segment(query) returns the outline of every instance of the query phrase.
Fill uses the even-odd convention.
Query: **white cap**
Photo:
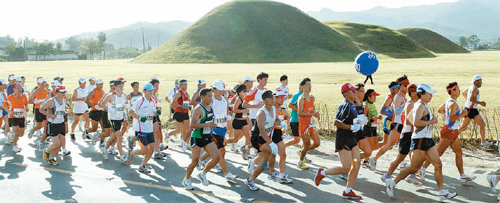
[[[92,76],[88,79],[91,80],[96,81],[96,78]]]
[[[472,78],[471,84],[472,83],[473,83],[478,80],[482,79],[482,76],[478,74],[476,75]]]
[[[152,80],[154,79],[159,80],[158,76],[153,76],[149,79]]]
[[[11,80],[15,80],[16,78],[16,76],[14,75],[11,76],[7,79]]]
[[[244,80],[245,81],[254,81],[254,79],[250,76],[246,76]]]
[[[84,78],[79,78],[78,81],[80,83],[85,83],[86,81],[86,79]]]
[[[198,81],[198,85],[201,85],[206,84],[206,81],[202,79],[201,79],[199,80]]]
[[[223,90],[221,91],[225,90],[224,85],[222,80],[218,80],[220,81],[217,81],[212,84],[212,87],[217,89],[219,90]]]
[[[96,82],[96,84],[102,84],[103,82],[103,80],[101,79],[97,79]]]
[[[16,76],[15,79],[17,82],[21,82],[22,80],[20,76]]]
[[[418,86],[417,91],[424,91],[430,94],[432,94],[436,93],[436,90],[432,89],[432,87],[428,84],[422,84]]]
[[[37,81],[37,83],[42,83],[47,81],[43,78],[39,78]]]
[[[4,79],[0,79],[0,82],[3,84],[7,84],[6,80]]]
[[[59,81],[57,80],[53,80],[51,83],[52,86],[57,86],[61,85]]]
[[[273,93],[275,96],[276,97],[280,97],[287,96],[287,95],[284,91],[280,89],[276,89]]]

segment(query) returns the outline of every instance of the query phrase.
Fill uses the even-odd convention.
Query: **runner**
[[[398,142],[400,136],[403,128],[404,106],[405,108],[406,98],[405,98],[407,91],[407,86],[410,85],[406,75],[404,75],[396,80],[399,87],[399,92],[394,98],[391,107],[392,105],[393,119],[392,117],[391,131],[389,135],[388,140],[384,146],[379,150],[375,156],[370,158],[370,161],[374,163],[375,168],[378,158],[384,154],[390,149],[391,149],[396,142]]]
[[[386,192],[389,197],[393,197],[395,189],[397,183],[405,178],[410,174],[416,173],[425,160],[429,159],[434,166],[434,174],[439,192],[440,201],[453,198],[458,194],[456,193],[451,193],[444,189],[442,169],[442,164],[437,149],[433,140],[432,139],[432,135],[433,125],[437,123],[437,118],[433,116],[428,104],[431,100],[433,95],[436,91],[427,84],[421,84],[417,89],[417,95],[420,100],[414,104],[412,111],[408,115],[409,120],[415,128],[411,138],[411,145],[410,150],[414,152],[411,161],[410,166],[400,171],[400,172],[395,179],[386,179]]]
[[[97,85],[96,82],[97,79],[95,77],[91,76],[89,79],[89,83],[86,87],[87,91],[87,93],[89,93],[96,88]],[[90,109],[90,106],[89,107]]]
[[[65,137],[66,131],[64,122],[65,122],[67,114],[66,109],[66,90],[64,86],[58,86],[56,89],[56,95],[50,99],[43,103],[39,110],[41,114],[47,117],[48,123],[48,134],[51,138],[52,142],[51,146],[43,150],[43,159],[52,165],[56,166],[60,164],[54,159],[63,146],[63,143],[65,143]]]
[[[253,84],[254,80],[251,76],[246,76],[244,79],[243,83],[246,87],[247,93],[248,95],[248,92],[251,92],[253,88]],[[250,117],[248,116],[246,120],[249,126],[249,129],[252,129],[253,127]],[[259,108],[261,108],[260,106]]]
[[[236,86],[237,98],[234,105],[233,112],[235,113],[235,117],[232,126],[234,130],[234,135],[232,139],[227,140],[227,143],[236,143],[240,140],[242,136],[245,136],[245,145],[241,147],[242,156],[245,161],[249,159],[248,153],[250,148],[251,143],[250,138],[250,130],[249,125],[247,121],[248,115],[249,110],[244,107],[244,98],[247,93],[246,85],[241,84]],[[248,105],[251,106],[253,105]]]
[[[4,103],[7,99],[7,96],[5,92],[6,84],[6,83],[5,79],[0,79],[0,127],[2,127],[2,123],[3,121],[8,119],[8,113],[4,108]],[[9,123],[5,122],[5,133],[6,137],[8,137],[7,134],[8,124]]]
[[[99,106],[108,112],[109,119],[111,123],[112,129],[112,134],[106,143],[104,151],[108,151],[108,150],[115,142],[117,145],[118,151],[120,155],[120,161],[123,162],[127,161],[127,158],[123,152],[122,143],[122,139],[123,134],[121,130],[125,114],[125,108],[127,100],[125,95],[123,92],[123,82],[119,80],[115,80],[113,85],[114,87],[114,92],[111,94],[109,94],[102,98],[99,103]],[[107,153],[104,153],[104,159],[108,159]]]
[[[374,150],[378,149],[378,140],[377,127],[379,122],[382,118],[381,114],[379,117],[376,107],[374,103],[376,102],[376,97],[380,95],[372,89],[368,89],[365,94],[363,101],[365,102],[364,106],[364,112],[368,120],[368,122],[363,128],[363,133],[370,146],[371,149]],[[364,162],[363,165],[368,164],[369,164],[369,160],[368,162]]]
[[[37,81],[38,87],[32,93],[29,97],[29,99],[28,103],[30,103],[34,104],[34,108],[35,126],[30,130],[28,134],[28,138],[31,139],[35,131],[45,128],[46,124],[46,116],[40,113],[40,106],[42,102],[44,102],[47,97],[48,93],[49,93],[46,87],[47,83],[45,79],[41,78],[40,77]],[[42,131],[45,132],[45,130]]]
[[[74,115],[74,120],[71,126],[71,133],[70,135],[72,140],[76,139],[74,132],[76,127],[80,121],[81,116],[85,121],[84,127],[85,129],[89,128],[90,124],[89,117],[88,106],[85,102],[86,98],[88,95],[88,93],[86,89],[86,80],[83,78],[79,78],[78,83],[79,83],[79,87],[75,89],[72,96],[73,108]],[[85,139],[90,139],[90,136],[86,135],[87,136],[81,138],[84,140]]]
[[[203,185],[208,186],[209,182],[205,174],[212,169],[220,160],[219,153],[211,135],[211,129],[217,127],[216,123],[212,122],[214,114],[211,106],[213,94],[211,89],[205,88],[200,91],[201,103],[194,108],[190,126],[193,129],[191,137],[191,148],[192,160],[186,170],[186,176],[183,178],[182,183],[187,190],[193,190],[191,179],[192,172],[199,162],[202,147],[209,155],[212,159],[197,176],[201,181]]]
[[[364,152],[360,155],[363,160],[363,166],[368,168],[374,172],[375,168],[373,161],[369,161],[369,159],[372,153],[372,150],[370,144],[363,131],[364,126],[368,123],[368,119],[366,115],[365,108],[363,105],[363,100],[365,96],[365,92],[364,85],[365,84],[359,83],[354,87],[356,87],[355,94],[356,94],[356,98],[354,102],[354,105],[358,114],[357,119],[358,119],[362,121],[361,125],[362,129],[357,132],[356,133],[356,137],[359,148]]]
[[[297,112],[298,108],[297,103],[298,99],[303,93],[303,85],[299,85],[299,89],[298,93],[294,94],[292,97],[288,106],[291,110],[290,128],[292,132],[293,140],[290,141],[285,144],[286,147],[292,146],[297,144],[300,142],[299,129],[298,131],[299,125],[298,114]]]
[[[200,81],[199,79],[197,85],[197,89],[193,94],[193,95],[191,99],[190,105],[195,106],[201,102],[201,99],[199,95],[199,91],[204,88],[206,87],[206,82],[204,80],[200,79]]]
[[[337,127],[335,143],[335,151],[339,153],[341,166],[328,169],[320,168],[317,169],[314,179],[316,186],[320,185],[322,179],[329,175],[335,175],[348,173],[348,176],[346,188],[343,192],[342,197],[348,199],[361,199],[362,197],[356,194],[352,189],[356,181],[360,167],[360,151],[357,145],[356,134],[361,128],[361,124],[353,123],[358,114],[354,106],[354,102],[356,98],[355,92],[356,88],[351,83],[346,83],[341,86],[341,92],[344,98],[345,98],[339,106],[335,118],[334,125]]]
[[[153,95],[153,99],[154,99],[157,106],[156,116],[153,119],[154,132],[155,138],[155,143],[153,144],[154,150],[153,158],[156,159],[162,159],[166,158],[166,154],[160,153],[160,151],[162,151],[168,148],[163,142],[163,135],[161,129],[161,121],[159,116],[162,114],[161,107],[157,104],[161,103],[161,99],[159,96],[159,85],[160,83],[158,79],[153,79],[149,82],[152,84],[154,88]]]
[[[174,83],[174,88],[169,91],[165,98],[165,100],[171,104],[172,104],[173,100],[174,97],[179,90],[180,89],[179,86],[180,86],[179,81],[177,78]],[[173,110],[175,109],[171,108],[171,114],[173,115],[175,111]]]
[[[316,111],[314,106],[315,98],[314,96],[310,95],[312,87],[310,78],[304,78],[299,85],[303,86],[303,95],[300,96],[298,100],[298,107],[299,131],[299,135],[302,139],[303,145],[302,149],[297,150],[300,155],[299,161],[297,165],[300,169],[305,170],[309,168],[305,163],[305,157],[308,151],[312,150],[320,146],[320,140],[318,132],[315,127],[315,123],[313,122],[313,118],[320,119],[320,114]],[[313,140],[313,144],[310,143],[311,139]]]
[[[256,123],[252,129],[252,133],[251,142],[253,146],[258,152],[258,156],[254,160],[250,160],[248,166],[249,173],[251,173],[251,176],[245,180],[245,184],[249,187],[250,190],[255,191],[259,189],[255,184],[255,179],[261,174],[268,162],[270,154],[276,155],[278,152],[278,147],[271,139],[274,129],[274,124],[278,125],[280,122],[277,115],[276,110],[274,106],[274,100],[273,91],[267,90],[261,94],[261,98],[259,102],[264,103],[265,106],[260,109],[257,114],[256,119]],[[259,76],[258,79],[259,82]]]
[[[26,96],[22,92],[22,85],[17,82],[14,86],[14,93],[7,97],[7,101],[3,104],[4,108],[8,112],[9,116],[9,126],[13,128],[14,133],[12,137],[8,136],[6,143],[11,144],[12,142],[13,146],[12,151],[15,153],[19,153],[22,149],[17,145],[18,139],[24,135],[25,125],[25,114],[29,111],[28,106],[28,100]]]
[[[475,75],[472,79],[471,83],[472,83],[470,87],[465,91],[461,94],[466,98],[465,108],[468,112],[467,116],[464,119],[460,128],[461,133],[466,130],[471,120],[473,120],[479,127],[481,138],[481,147],[485,148],[489,147],[495,143],[485,141],[485,123],[483,117],[479,113],[478,108],[478,104],[486,108],[486,101],[479,101],[480,97],[480,92],[479,90],[482,86],[482,75]]]
[[[276,155],[272,154],[269,158],[269,179],[280,183],[289,184],[294,181],[285,173],[286,161],[286,152],[285,145],[283,141],[283,127],[287,124],[285,123],[289,120],[289,116],[286,111],[282,107],[286,97],[288,96],[287,92],[282,91],[278,89],[274,92],[275,100],[275,107],[277,116],[280,121],[280,124],[274,126],[273,132],[271,137],[272,142],[276,144],[278,148],[278,154],[280,157],[279,164],[279,173],[275,171]]]
[[[211,134],[214,142],[217,147],[219,154],[220,159],[216,167],[216,168],[219,173],[223,172],[227,181],[234,182],[237,177],[229,172],[226,165],[225,156],[226,152],[225,147],[226,143],[225,136],[227,129],[228,105],[227,101],[222,94],[225,89],[223,86],[223,81],[220,80],[213,83],[212,88],[213,95],[211,108],[213,112],[213,121],[216,125],[216,127],[211,129]],[[201,164],[205,166],[205,161],[210,155],[209,153],[205,153],[200,159]]]
[[[400,135],[399,153],[396,158],[392,161],[388,170],[386,174],[382,175],[381,180],[385,183],[386,180],[392,178],[392,175],[396,169],[398,165],[402,163],[410,152],[411,142],[412,138],[411,137],[414,130],[414,126],[410,124],[406,118],[403,118],[403,126],[401,137]],[[415,104],[418,100],[417,91],[417,84],[410,84],[407,88],[408,95],[410,99],[405,105],[404,112],[411,112]],[[424,184],[419,181],[414,172],[406,180],[407,182],[415,185],[416,186],[420,186]]]
[[[265,87],[267,83],[269,76],[267,73],[262,72],[257,75],[257,79],[258,85],[250,90],[244,98],[244,102],[243,107],[249,109],[249,118],[246,122],[250,121],[249,124],[250,129],[254,129],[256,122],[256,117],[259,110],[261,108],[264,106],[261,95],[266,89]],[[242,151],[243,154],[247,154],[248,158],[252,159],[254,156],[250,154],[250,149],[242,148],[242,150],[246,150],[247,151]],[[250,82],[247,77],[245,80],[248,84]]]
[[[157,110],[155,101],[153,97],[154,86],[150,83],[146,83],[143,88],[144,96],[140,99],[134,102],[130,110],[129,111],[129,115],[134,118],[133,123],[133,128],[135,132],[135,135],[141,147],[141,150],[135,150],[129,149],[128,154],[128,158],[127,165],[131,165],[135,156],[140,155],[144,155],[144,158],[138,170],[143,173],[150,173],[150,170],[146,168],[146,164],[152,156],[154,149],[152,145],[155,141],[154,139],[153,126],[153,119],[156,115]]]
[[[387,96],[382,107],[380,111],[381,114],[386,116],[386,117],[383,122],[383,129],[384,135],[382,143],[378,143],[378,145],[377,149],[384,146],[387,142],[389,135],[391,131],[392,119],[393,116],[392,105],[394,98],[395,95],[399,92],[400,88],[397,82],[393,80],[388,86],[390,94],[388,95]]]
[[[460,181],[463,183],[469,182],[475,180],[476,176],[468,175],[464,173],[461,144],[458,138],[460,131],[460,119],[468,114],[468,110],[461,111],[459,106],[457,100],[460,95],[460,90],[457,82],[453,82],[448,84],[446,88],[448,93],[450,96],[448,100],[439,108],[438,112],[445,115],[445,124],[442,128],[440,132],[441,138],[437,146],[437,151],[441,157],[448,147],[452,149],[455,154],[455,158],[456,166],[460,175]],[[425,174],[426,169],[430,164],[428,159],[421,168],[422,178]]]
[[[91,142],[94,146],[99,139],[101,142],[99,147],[105,159],[107,156],[107,152],[102,150],[105,147],[103,142],[105,137],[108,137],[111,133],[111,125],[108,119],[107,112],[103,111],[103,108],[99,106],[99,101],[104,97],[103,84],[102,78],[101,79],[96,80],[96,87],[91,91],[87,97],[85,102],[92,108],[89,114],[89,118],[91,119],[91,128],[86,129],[83,133],[82,137],[86,137],[88,133],[96,132],[92,138]],[[102,131],[101,133],[97,133],[98,124],[101,126]]]
[[[130,103],[130,105],[133,105],[137,100],[142,98],[143,96],[142,92],[139,91],[139,82],[135,81],[131,83],[131,86],[133,90],[127,97],[127,99]],[[128,146],[131,151],[133,149],[135,145],[135,141],[137,140],[135,136],[129,136],[128,138],[127,136]],[[128,116],[129,122],[133,122],[133,119],[130,115]],[[122,131],[122,134],[126,133],[124,132],[126,131]]]
[[[189,105],[190,101],[189,98],[189,94],[186,92],[188,83],[185,79],[179,80],[179,88],[180,88],[174,97],[171,104],[171,108],[174,109],[174,113],[173,117],[175,120],[176,130],[168,133],[169,137],[176,134],[181,133],[182,137],[181,144],[181,148],[184,153],[188,147],[189,137],[190,137],[189,133],[190,129],[189,124]]]

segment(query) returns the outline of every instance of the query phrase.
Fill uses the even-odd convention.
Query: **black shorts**
[[[161,121],[159,116],[158,115],[154,117],[153,118],[153,123],[154,123],[158,122],[161,127]]]
[[[123,123],[123,120],[111,120],[112,132],[120,131]]]
[[[241,130],[242,128],[243,127],[248,125],[247,121],[245,120],[247,119],[243,120],[234,119],[232,123],[232,125],[233,129],[237,130]]]
[[[47,126],[48,136],[55,137],[59,135],[63,135],[63,137],[66,133],[65,123],[55,124],[51,124],[53,123],[48,122]]]
[[[364,134],[363,130],[360,130],[356,132],[356,134],[355,132],[356,138],[358,142],[366,138]]]
[[[403,125],[398,123],[392,123],[391,126],[391,130],[397,129],[396,130],[397,132],[401,134],[403,127]]]
[[[143,133],[136,131],[135,134],[136,138],[138,139],[141,146],[142,147],[146,146],[155,142],[154,136],[153,132],[147,133]]]
[[[201,148],[205,147],[206,146],[212,142],[213,142],[213,137],[209,136],[202,136],[202,138],[197,138],[191,137],[191,142],[190,140],[191,147],[193,147],[197,146]]]
[[[80,116],[88,112],[88,110],[83,113],[75,113],[76,116]]]
[[[261,152],[260,147],[267,142],[259,135],[252,135],[251,138],[251,143],[254,148],[258,150],[258,152]]]
[[[403,155],[408,155],[410,150],[412,139],[411,140],[412,132],[405,132],[407,133],[403,133],[400,137],[399,152],[399,153]]]
[[[103,111],[91,110],[89,114],[89,118],[95,121],[101,121],[103,116]]]
[[[255,119],[251,119],[252,126],[256,126],[257,124],[257,120]]]
[[[416,139],[412,139],[411,141],[411,145],[410,150],[421,150],[426,151],[435,146],[435,141],[430,138],[420,138]]]
[[[335,151],[338,152],[344,149],[348,151],[351,151],[356,145],[357,147],[357,140],[355,137],[355,135],[336,135],[335,146]]]
[[[214,135],[216,134],[212,135],[213,140],[217,147],[217,149],[220,149],[225,147],[224,142],[224,137],[223,137],[219,135]]]
[[[182,122],[186,120],[189,120],[189,115],[188,113],[184,113],[174,112],[173,118],[178,122]]]
[[[474,119],[478,114],[479,116],[479,112],[478,109],[473,109],[475,108],[469,109],[470,108],[464,108],[469,111],[468,112],[467,117],[470,119]]]
[[[108,118],[108,112],[106,111],[102,111],[102,128],[111,128],[111,124]]]
[[[378,137],[377,132],[377,127],[370,127],[372,126],[365,125],[363,129],[364,138],[365,137]]]
[[[10,127],[17,126],[20,128],[25,128],[25,118],[9,118],[9,125]]]
[[[46,120],[46,116],[41,113],[40,113],[39,109],[35,109],[35,113],[34,111],[35,117],[35,121],[38,122],[44,122]]]
[[[274,129],[273,135],[272,138],[273,143],[278,144],[278,143],[283,141],[282,134],[283,136],[283,131],[280,129]]]
[[[290,128],[292,132],[292,135],[296,137],[299,137],[299,123],[297,122],[291,122],[290,124]]]

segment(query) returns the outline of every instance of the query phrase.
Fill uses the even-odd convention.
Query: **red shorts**
[[[309,124],[305,124],[299,123],[299,136],[301,136],[305,134],[310,135],[314,135],[316,132],[316,128],[314,127],[310,127]]]
[[[453,130],[448,127],[450,126],[444,125],[441,130],[440,133],[442,139],[447,139],[451,141],[452,142],[456,141],[460,132],[459,129],[457,129]]]

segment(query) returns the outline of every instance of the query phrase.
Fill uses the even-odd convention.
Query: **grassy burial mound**
[[[348,22],[330,21],[332,22],[323,22],[327,25],[346,36],[350,37],[357,45],[361,50],[369,50],[396,58],[413,58],[436,57],[431,52],[414,40],[405,35],[385,27],[376,25],[361,24]]]
[[[361,50],[357,47],[351,39],[339,33],[318,21],[296,8],[285,4],[271,1],[248,0],[230,2],[216,8],[207,14],[194,24],[163,45],[136,58],[133,62],[142,63],[283,63],[352,61]]]
[[[469,53],[469,51],[439,34],[430,30],[422,28],[407,28],[398,30],[397,31],[406,35],[419,43],[426,48],[436,53]]]

